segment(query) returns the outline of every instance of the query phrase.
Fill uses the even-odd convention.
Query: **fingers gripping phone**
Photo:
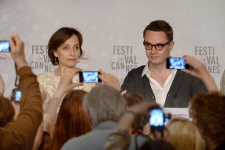
[[[189,69],[189,65],[185,64],[185,61],[187,61],[183,58],[177,58],[169,57],[171,58],[167,58],[166,64],[166,68],[171,69]]]
[[[101,78],[100,80],[97,76],[101,73],[97,71],[85,71],[83,72],[79,72],[79,78],[81,83],[96,83],[101,82]]]
[[[9,43],[7,40],[1,40],[0,43],[0,53],[3,52],[10,52],[10,48]]]
[[[162,133],[164,129],[164,114],[162,109],[160,108],[154,108],[150,109],[150,118],[149,120],[151,128],[151,132],[154,133],[156,131],[160,132]]]

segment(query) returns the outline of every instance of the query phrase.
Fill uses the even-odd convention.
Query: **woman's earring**
[[[80,61],[80,60],[79,58],[77,63],[81,62]]]
[[[58,65],[57,58],[55,56],[55,64]]]

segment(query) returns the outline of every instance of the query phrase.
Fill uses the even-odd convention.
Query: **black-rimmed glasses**
[[[143,42],[144,47],[145,45],[146,50],[152,50],[152,49],[154,46],[156,50],[161,51],[168,43],[169,45],[172,40],[169,40],[167,43],[163,44],[159,44],[153,45],[144,41]]]

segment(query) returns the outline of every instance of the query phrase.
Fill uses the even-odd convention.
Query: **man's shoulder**
[[[76,149],[89,150],[90,148],[94,150],[99,150],[103,149],[103,148],[105,141],[109,135],[109,134],[115,130],[111,129],[109,130],[102,130],[92,131],[84,135],[77,137],[75,137],[69,140],[63,145],[62,150],[69,150]],[[136,146],[140,148],[140,147],[149,139],[143,136],[139,136],[135,137],[136,136],[131,135],[131,142],[129,148],[131,150],[136,148]]]
[[[142,74],[143,68],[144,70],[145,65],[142,65],[142,66],[135,68],[129,71],[128,74],[138,74],[138,75]]]
[[[146,65],[142,65],[142,66],[132,69],[130,72],[132,71],[137,72],[142,72],[144,68]]]
[[[105,141],[108,136],[113,130],[114,129],[109,129],[107,130],[94,130],[90,132],[80,136],[79,137],[75,137],[69,140],[63,145],[62,150],[78,149],[87,150],[91,149],[96,150],[94,149],[99,150],[103,149],[103,146]]]

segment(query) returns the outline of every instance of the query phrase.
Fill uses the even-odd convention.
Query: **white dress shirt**
[[[148,62],[143,70],[142,74],[142,78],[145,74],[149,80],[150,85],[152,89],[156,99],[156,103],[160,105],[162,107],[164,107],[165,102],[168,92],[169,91],[175,76],[177,71],[176,69],[172,69],[171,73],[168,77],[164,85],[164,87],[163,87],[154,79],[150,77],[151,75],[151,73],[148,66]]]

